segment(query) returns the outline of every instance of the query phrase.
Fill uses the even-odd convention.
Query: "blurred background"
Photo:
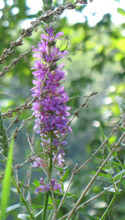
[[[99,146],[103,138],[103,132],[107,137],[113,127],[119,121],[121,113],[118,104],[115,99],[116,96],[125,97],[125,25],[125,4],[124,0],[119,1],[113,0],[93,0],[93,3],[89,3],[86,7],[79,4],[77,8],[73,10],[65,10],[63,14],[55,20],[53,25],[57,31],[62,31],[67,38],[66,42],[69,53],[67,57],[63,60],[67,77],[65,84],[66,89],[71,99],[68,104],[71,106],[71,117],[76,109],[84,102],[86,96],[94,91],[99,93],[90,99],[88,107],[81,110],[79,117],[75,118],[71,126],[73,131],[67,138],[68,144],[66,147],[66,160],[71,170],[77,162],[80,166]],[[9,43],[19,37],[21,30],[30,26],[30,22],[37,18],[42,13],[42,0],[0,0],[0,55],[4,49],[9,47]],[[31,52],[30,52],[13,67],[4,76],[0,78],[0,108],[2,113],[22,104],[31,96],[32,80],[33,78],[31,68],[33,65],[34,59]],[[20,131],[15,142],[15,150],[14,155],[15,163],[23,162],[30,153],[29,145],[26,134],[27,133],[32,137],[33,119]],[[81,191],[93,175],[93,167],[97,168],[103,159],[103,153],[97,157],[90,164],[75,177],[71,188],[71,192],[79,195]],[[88,205],[84,210],[84,218],[78,213],[75,219],[95,219],[103,213],[112,195],[107,193]],[[21,54],[25,52],[40,41],[40,35],[43,30],[43,24],[41,23],[31,37],[26,37],[22,46],[16,48],[12,54],[7,58],[5,63],[1,65],[0,70],[6,65],[9,65],[12,59],[16,58]],[[107,218],[107,220],[125,220],[125,215],[124,200],[125,192],[117,196],[117,200]],[[96,183],[91,190],[91,196],[101,191],[108,181],[108,176],[103,176],[98,178]],[[10,137],[15,128],[19,126],[21,122],[30,116],[32,112],[31,110],[25,110],[21,115],[19,120],[12,128],[8,130],[8,137]],[[19,212],[19,208],[10,211],[7,220],[17,219],[17,215]],[[29,165],[27,165],[19,170],[19,175],[20,181],[24,178]],[[19,204],[19,197],[12,191],[11,205]],[[124,159],[124,151],[122,148],[117,156],[122,163]],[[34,196],[33,199],[34,204],[40,204],[41,200],[40,196]],[[54,1],[55,7],[65,3],[68,1]],[[13,118],[5,118],[4,123],[7,127]],[[110,141],[110,145],[116,141],[117,136],[113,135]],[[36,149],[40,144],[39,137],[36,137]],[[32,179],[35,174],[39,179],[39,173],[33,172]],[[65,213],[66,209],[65,206],[61,211]],[[1,164],[1,174],[3,168]],[[66,205],[68,208],[68,199]],[[89,195],[86,196],[89,200]],[[123,187],[125,190],[125,183]]]

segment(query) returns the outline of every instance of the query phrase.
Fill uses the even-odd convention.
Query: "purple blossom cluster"
[[[50,184],[45,185],[43,178],[40,178],[40,186],[39,187],[35,189],[35,193],[38,194],[40,192],[48,192],[50,189]],[[54,179],[51,180],[52,190],[54,191],[59,190],[61,194],[62,192],[62,188],[60,184]]]
[[[39,43],[37,48],[33,48],[34,55],[37,59],[34,64],[33,71],[34,78],[33,82],[34,86],[32,89],[32,95],[35,99],[32,109],[35,117],[35,123],[34,128],[36,133],[40,134],[41,138],[41,144],[49,151],[51,145],[51,159],[52,163],[51,166],[58,164],[59,167],[63,167],[64,163],[63,155],[64,157],[64,151],[59,147],[67,144],[63,139],[63,137],[67,131],[72,131],[68,123],[68,119],[70,107],[66,106],[66,102],[68,102],[69,98],[62,84],[65,79],[65,74],[63,70],[64,64],[57,64],[58,61],[65,56],[68,52],[64,50],[61,51],[59,47],[57,47],[56,40],[62,40],[61,37],[64,33],[60,32],[54,35],[54,31],[52,27],[46,29],[46,30],[46,34],[41,34],[41,42]],[[62,193],[62,189],[60,184],[54,179],[51,179],[51,183],[45,184],[42,177],[40,180],[40,185],[35,191],[36,195],[40,192],[47,192],[52,189],[53,191],[58,190]],[[39,158],[35,158],[35,159],[32,165],[34,167],[41,167],[46,169],[48,165],[47,160]],[[48,152],[49,158],[50,156]]]
[[[39,43],[37,48],[33,48],[34,53],[34,57],[39,59],[35,61],[33,69],[34,69],[33,74],[35,78],[33,81],[34,86],[32,89],[32,96],[37,98],[35,102],[34,102],[32,107],[35,118],[35,124],[34,129],[35,127],[36,132],[40,134],[44,142],[51,141],[46,138],[53,132],[53,145],[57,147],[61,144],[62,145],[64,144],[60,142],[60,135],[64,135],[66,131],[71,131],[71,127],[67,125],[68,119],[66,117],[70,115],[69,111],[70,107],[66,106],[66,102],[70,100],[67,94],[64,90],[62,83],[65,78],[65,74],[62,69],[64,64],[57,65],[57,61],[58,61],[67,54],[67,51],[61,51],[56,45],[56,40],[58,39],[63,40],[60,38],[64,33],[60,32],[55,35],[52,27],[48,28],[50,29],[46,29],[46,34],[41,34],[41,42]]]

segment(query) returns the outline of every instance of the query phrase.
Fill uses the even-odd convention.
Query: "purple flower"
[[[33,162],[32,167],[47,167],[46,161],[40,158],[35,158],[35,160]]]
[[[65,162],[64,158],[63,158],[65,154],[63,150],[62,149],[56,154],[58,155],[54,154],[54,158],[53,159],[54,163],[57,163],[59,167],[63,167],[64,166],[64,162]]]
[[[51,187],[50,188],[50,184],[45,185],[43,178],[40,178],[40,186],[39,187],[35,189],[35,193],[38,194],[40,192],[48,192],[49,191]],[[61,194],[62,192],[62,188],[60,184],[54,179],[51,180],[52,190],[54,191],[59,190]]]
[[[34,86],[31,90],[32,92],[32,96],[37,98],[32,107],[33,113],[35,117],[35,123],[34,127],[37,133],[41,134],[42,140],[46,136],[49,137],[53,133],[54,134],[58,133],[58,135],[55,135],[53,141],[54,146],[58,147],[60,144],[60,140],[59,142],[60,137],[64,135],[68,131],[72,131],[68,123],[68,119],[70,107],[66,106],[66,102],[70,100],[67,94],[64,90],[64,86],[62,86],[62,82],[65,80],[65,73],[62,69],[64,64],[57,65],[57,61],[64,57],[68,52],[66,51],[61,51],[56,45],[56,40],[58,39],[63,40],[60,38],[64,33],[60,32],[54,35],[54,31],[52,27],[49,28],[45,30],[46,34],[41,34],[41,42],[39,43],[37,48],[33,48],[34,53],[34,57],[39,59],[35,61],[33,69],[33,74],[35,79],[33,81]],[[44,140],[41,142],[45,144]],[[50,143],[49,139],[48,140]]]
[[[62,188],[60,184],[54,179],[52,179],[51,182],[53,191],[59,190],[60,192],[61,194],[62,192]]]

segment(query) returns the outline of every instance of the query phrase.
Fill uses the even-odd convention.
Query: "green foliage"
[[[69,176],[69,168],[67,168],[64,174],[61,179],[62,184]]]
[[[44,10],[48,10],[52,8],[52,0],[43,0]]]
[[[0,220],[2,220],[6,219],[6,209],[8,204],[10,191],[10,184],[11,182],[12,168],[13,154],[14,140],[13,138],[10,145],[9,154],[8,152],[8,157],[6,165],[5,173],[3,183],[2,195],[1,200],[1,207]]]

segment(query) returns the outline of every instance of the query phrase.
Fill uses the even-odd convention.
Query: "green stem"
[[[118,194],[115,194],[112,199],[110,203],[105,211],[103,215],[100,219],[100,220],[104,220],[106,216],[109,211],[109,210],[113,204],[117,195]]]
[[[25,206],[28,212],[31,217],[32,220],[34,220],[34,216],[33,216],[27,203],[20,190],[17,184],[14,176],[13,175],[13,180],[17,190],[23,203]]]
[[[49,174],[51,177],[52,169],[52,164],[53,160],[52,153],[52,147],[53,137],[53,133],[52,131],[51,138],[50,151],[50,157],[49,170]]]
[[[103,215],[100,219],[101,220],[105,220],[106,216],[108,213],[116,198],[119,190],[122,179],[122,176],[124,175],[121,175],[119,184],[116,191],[116,186],[115,188],[115,194],[112,199],[110,203],[105,211]]]
[[[51,220],[52,218],[53,210],[52,210],[49,215],[48,218],[48,220]]]
[[[48,203],[49,196],[49,192],[47,192],[45,196],[44,205],[43,216],[42,220],[45,220],[46,218],[47,211]]]
[[[52,149],[53,135],[53,131],[51,135],[50,151],[50,155],[49,159],[50,157],[49,163],[48,176],[51,176],[52,170],[52,162],[53,162],[52,158],[53,160],[52,155]],[[48,191],[45,195],[44,204],[43,216],[42,220],[45,220],[46,218],[48,203],[49,197],[49,193]]]

